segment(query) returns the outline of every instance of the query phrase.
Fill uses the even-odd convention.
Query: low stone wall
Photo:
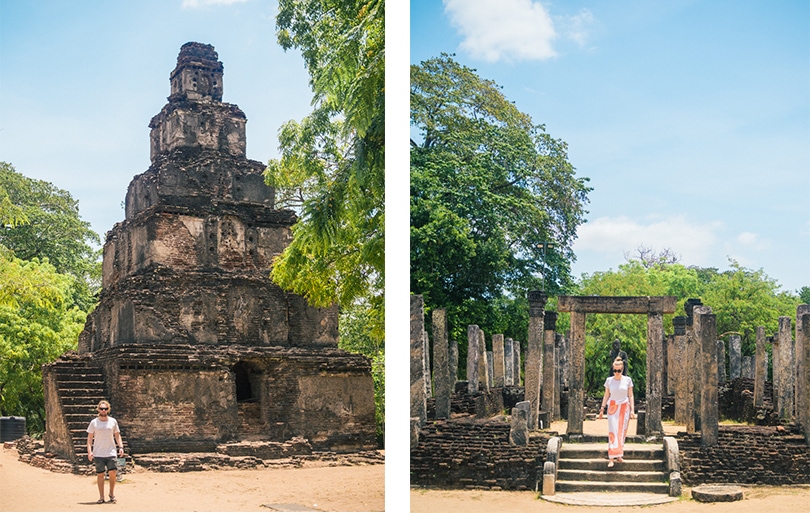
[[[799,430],[780,426],[772,427],[750,426],[719,426],[718,443],[712,447],[701,448],[700,434],[678,433],[677,438],[680,452],[681,476],[684,483],[691,486],[707,483],[763,484],[772,485],[810,484],[810,450]]]
[[[467,417],[438,421],[429,421],[421,431],[419,445],[411,450],[410,469],[411,485],[430,487],[505,490],[534,490],[537,477],[542,475],[548,439],[557,433],[547,433],[531,436],[527,446],[514,446],[509,443],[510,425],[502,415],[485,421]]]

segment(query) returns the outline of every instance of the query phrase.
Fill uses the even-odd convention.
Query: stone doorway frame
[[[663,315],[675,313],[677,301],[676,296],[558,296],[558,311],[570,313],[570,342],[568,350],[569,364],[569,385],[567,435],[582,435],[584,416],[585,337],[586,315],[590,313],[611,314],[647,314],[648,318],[646,360],[647,364],[645,428],[647,436],[658,436],[663,434],[661,419],[662,380],[663,373],[660,364],[663,358],[664,333],[663,328]]]

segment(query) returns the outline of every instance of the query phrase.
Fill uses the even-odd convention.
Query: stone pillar
[[[648,315],[647,352],[646,358],[647,364],[646,399],[647,404],[645,426],[647,436],[663,435],[663,428],[661,418],[663,379],[663,367],[665,363],[663,352],[664,335],[663,328],[663,311],[650,311]]]
[[[669,338],[663,331],[663,324],[662,326],[662,390],[661,392],[662,397],[669,395],[669,369],[670,365],[669,350]]]
[[[424,345],[423,341],[424,323],[424,312],[423,295],[412,295],[410,302],[410,340],[411,344],[410,387],[410,417],[418,420],[420,427],[425,424],[427,414],[424,375]]]
[[[553,417],[556,419],[562,419],[561,406],[561,393],[563,386],[564,374],[564,367],[561,353],[565,351],[565,338],[563,334],[555,334],[555,351],[554,380],[555,384],[554,391],[554,406]]]
[[[741,373],[741,377],[747,379],[754,379],[754,372],[753,357],[749,356],[743,356],[742,359]]]
[[[678,359],[677,350],[675,346],[675,335],[667,335],[665,343],[667,365],[666,366],[666,374],[664,392],[667,396],[675,394],[675,377],[678,372],[677,367],[677,357]]]
[[[802,362],[797,388],[798,396],[802,396],[802,400],[799,404],[801,408],[801,412],[799,421],[805,436],[806,443],[810,446],[810,398],[807,397],[810,392],[810,305],[805,305],[798,306],[797,313],[797,341],[801,338]]]
[[[765,383],[767,375],[767,355],[765,345],[765,328],[759,325],[756,329],[756,342],[754,380],[754,407],[762,407],[764,404],[764,395]]]
[[[493,372],[493,387],[503,387],[504,385],[505,366],[504,353],[504,338],[503,334],[495,334],[492,336]]]
[[[489,367],[487,361],[487,354],[484,331],[479,329],[478,332],[479,343],[478,347],[479,351],[479,377],[482,388],[481,392],[488,393],[490,390]]]
[[[430,342],[426,330],[423,330],[422,338],[423,344],[424,370],[425,375],[424,380],[426,397],[431,399],[432,395],[431,364],[430,366]]]
[[[567,435],[583,435],[584,407],[584,378],[586,313],[581,311],[571,311],[570,316],[571,334],[568,366],[569,364],[568,417]],[[658,399],[659,413],[659,425],[660,423],[660,395]],[[649,366],[648,368],[648,381],[649,379]]]
[[[513,344],[513,358],[514,362],[513,366],[514,374],[513,376],[514,382],[513,381],[514,386],[521,386],[521,358],[520,341],[514,339]]]
[[[797,306],[795,332],[795,365],[796,369],[795,378],[795,397],[796,419],[800,426],[806,426],[810,420],[805,414],[808,410],[807,401],[808,401],[807,394],[810,393],[810,389],[805,387],[805,368],[808,362],[805,359],[805,347],[810,341],[805,336],[803,326],[804,321],[804,316],[810,314],[810,305],[803,304]]]
[[[476,325],[468,325],[467,334],[468,334],[467,367],[468,393],[474,394],[479,392],[479,362],[480,358],[479,345],[479,327]]]
[[[731,380],[741,377],[742,360],[741,347],[741,339],[740,335],[732,334],[729,340],[729,376]]]
[[[451,378],[451,370],[449,364],[449,349],[446,316],[446,309],[433,309],[432,316],[433,348],[435,403],[435,415],[437,419],[446,419],[450,417],[450,397],[453,392],[455,380]]]
[[[673,320],[675,352],[676,356],[673,376],[674,380],[675,396],[675,407],[674,422],[678,425],[688,425],[687,416],[691,413],[687,408],[688,404],[687,395],[690,391],[687,371],[689,367],[686,355],[686,322],[687,318],[684,316],[675,316]]]
[[[554,412],[555,408],[555,394],[556,390],[555,381],[555,356],[556,322],[558,314],[549,310],[544,317],[544,340],[543,355],[542,378],[542,393],[541,410],[549,413],[549,421],[553,421],[555,418]]]
[[[515,407],[511,411],[511,421],[509,439],[511,445],[528,445],[529,436],[528,417],[529,417],[530,405],[528,401],[522,401],[517,403]]]
[[[489,381],[489,386],[490,388],[494,386],[494,372],[493,351],[488,350],[486,353],[486,357],[487,367],[488,373],[487,373]]]
[[[692,414],[690,418],[690,422],[687,426],[687,431],[695,433],[701,431],[701,424],[702,374],[703,370],[702,365],[703,358],[702,354],[703,350],[699,334],[699,325],[698,316],[701,314],[707,314],[711,313],[711,308],[702,305],[699,300],[688,299],[685,306],[688,315],[687,322],[687,335],[689,339],[690,352],[689,359],[689,364],[692,394]]]
[[[726,344],[724,340],[720,339],[716,341],[718,368],[718,372],[717,379],[719,384],[725,383],[729,378],[727,373],[725,364],[727,357]]]
[[[514,385],[514,367],[513,344],[513,339],[506,337],[504,345],[504,353],[505,369],[504,382],[505,386],[510,386]]]
[[[779,399],[777,412],[780,418],[789,421],[794,419],[794,405],[795,397],[794,393],[795,379],[795,371],[794,342],[791,332],[791,318],[786,316],[780,316],[778,320],[778,336],[779,360],[774,359],[774,369],[776,369],[776,364],[779,363],[779,379],[780,387],[778,391]]]
[[[699,336],[703,349],[702,361],[703,373],[703,378],[701,382],[702,391],[701,406],[701,447],[707,447],[715,445],[718,439],[719,414],[717,376],[718,376],[716,315],[710,313],[705,314],[696,314],[696,321],[699,325]]]
[[[548,297],[540,291],[528,291],[529,320],[525,375],[525,381],[524,398],[530,405],[528,424],[529,429],[537,429],[538,425],[537,420],[540,407],[540,396],[544,322],[544,310]]]

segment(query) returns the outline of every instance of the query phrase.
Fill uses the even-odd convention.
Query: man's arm
[[[123,444],[121,436],[120,431],[117,431],[114,436],[118,449],[118,453],[122,455],[123,455]]]
[[[92,433],[88,433],[87,442],[87,450],[88,460],[93,461],[92,445],[94,437],[94,433],[90,432]]]

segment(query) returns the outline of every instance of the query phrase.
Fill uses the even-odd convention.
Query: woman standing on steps
[[[623,375],[624,361],[618,356],[612,363],[613,376],[608,378],[605,383],[605,392],[597,418],[601,419],[606,407],[608,417],[608,456],[609,460],[608,467],[614,467],[614,458],[623,463],[623,451],[629,420],[635,417],[632,378]]]

